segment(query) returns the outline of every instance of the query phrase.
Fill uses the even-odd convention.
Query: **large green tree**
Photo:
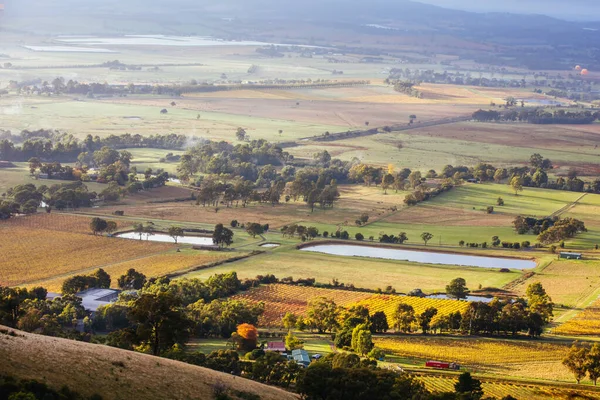
[[[450,297],[457,299],[465,299],[469,293],[469,289],[466,287],[466,283],[465,279],[461,278],[454,278],[446,287],[446,294]]]
[[[139,341],[148,345],[153,355],[158,355],[172,346],[176,343],[185,343],[189,335],[188,330],[189,323],[181,307],[181,300],[176,296],[168,292],[159,292],[155,294],[144,293],[136,300],[130,310],[129,315],[130,320],[136,325],[136,334]]]

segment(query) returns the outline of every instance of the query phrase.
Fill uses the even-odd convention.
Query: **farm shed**
[[[77,293],[76,296],[81,297],[83,307],[88,311],[95,312],[98,308],[102,306],[107,305],[117,300],[118,296],[120,292],[118,290],[108,289],[99,289],[93,288]]]
[[[581,260],[582,258],[582,253],[566,252],[560,252],[559,258],[562,259],[568,259]]]
[[[309,366],[311,362],[310,358],[308,354],[305,350],[299,349],[292,351],[292,359],[296,361],[299,364],[303,366],[307,367]]]

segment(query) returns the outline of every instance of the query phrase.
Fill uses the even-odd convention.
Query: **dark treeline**
[[[187,136],[174,134],[142,136],[129,134],[113,135],[104,138],[88,136],[83,140],[79,140],[72,135],[57,131],[40,129],[36,131],[23,131],[19,134],[14,135],[6,131],[0,132],[0,160],[25,162],[34,157],[43,161],[54,162],[75,162],[80,154],[84,152],[93,152],[104,147],[109,147],[113,149],[134,148],[152,148],[178,150],[183,149],[188,142]]]
[[[487,70],[478,73],[470,72],[451,72],[447,71],[439,72],[430,69],[426,70],[404,68],[392,68],[386,82],[388,84],[395,85],[412,85],[417,86],[424,83],[459,85],[489,87],[512,88],[519,88],[532,87],[534,93],[544,93],[539,87],[551,87],[545,94],[549,96],[565,98],[578,101],[590,101],[598,98],[598,94],[593,93],[594,87],[593,82],[571,73],[564,77],[561,73],[553,74],[542,72],[535,72],[528,76],[524,75],[522,79],[504,79],[505,75],[512,74],[506,68],[490,66]],[[415,92],[406,92],[411,96]],[[397,90],[403,92],[405,90]]]
[[[61,77],[56,78],[51,82],[38,80],[20,83],[12,80],[8,86],[19,94],[30,95],[46,95],[75,94],[84,95],[90,98],[97,96],[126,96],[130,94],[147,94],[177,96],[187,93],[215,92],[253,88],[260,89],[305,88],[321,88],[344,87],[369,84],[367,80],[343,81],[332,81],[323,79],[311,80],[302,80],[296,79],[288,80],[280,79],[266,80],[249,83],[229,80],[224,73],[221,78],[226,84],[217,84],[193,80],[180,85],[136,85],[132,83],[125,85],[113,85],[106,83],[84,83],[72,80],[66,81]],[[138,69],[138,66],[129,66],[116,61],[102,64],[112,69]],[[159,70],[158,66],[154,66],[153,70]]]
[[[559,176],[556,180],[550,180],[547,173],[554,168],[550,159],[545,158],[539,154],[535,153],[530,158],[529,166],[518,166],[506,168],[498,168],[490,164],[484,163],[480,163],[473,167],[446,165],[440,173],[432,171],[427,175],[432,177],[447,178],[453,177],[454,181],[469,180],[474,180],[482,182],[494,182],[499,183],[506,182],[515,188],[520,191],[519,187],[536,187],[550,189],[580,192],[600,193],[600,179],[597,179],[592,182],[586,182],[579,178],[577,170],[571,169],[566,177]],[[513,178],[517,178],[516,182]]]
[[[27,184],[19,185],[8,189],[6,193],[0,198],[0,220],[7,219],[16,214],[31,214],[36,212],[42,201],[46,203],[48,213],[53,207],[59,210],[70,208],[88,207],[92,205],[92,201],[97,198],[96,192],[89,192],[87,186],[80,181],[70,183],[50,185],[52,186],[41,185],[38,187],[32,184]]]
[[[518,110],[511,110],[502,112],[494,110],[490,110],[486,111],[481,109],[473,113],[473,119],[480,122],[517,121],[535,124],[590,124],[597,120],[600,116],[600,111],[593,112],[588,110],[582,111],[572,111],[561,109],[555,110],[551,112],[545,108],[530,108]]]

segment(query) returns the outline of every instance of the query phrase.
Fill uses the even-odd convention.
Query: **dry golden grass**
[[[556,260],[539,272],[512,289],[519,294],[523,295],[528,285],[539,281],[556,304],[563,304],[570,307],[581,307],[582,304],[588,304],[590,297],[594,295],[600,286],[600,277],[598,274],[598,268],[600,265],[600,261],[591,260],[577,261]]]
[[[71,233],[59,230],[37,229],[32,227],[16,226],[11,223],[0,227],[0,284],[11,286],[27,284],[33,284],[39,281],[54,278],[64,277],[77,273],[86,273],[95,268],[163,252],[173,248],[172,244],[129,240],[104,237],[81,233]]]
[[[238,90],[230,92],[224,91],[219,92],[201,93],[191,93],[183,95],[183,99],[188,98],[231,98],[233,97],[239,99],[287,99],[291,98],[295,99],[298,98],[297,93],[290,93],[284,90]]]
[[[565,323],[559,326],[553,330],[553,333],[568,335],[591,335],[593,336],[600,335],[600,300],[598,300],[590,306]]]
[[[179,253],[173,251],[168,253],[156,254],[145,257],[123,262],[118,262],[108,265],[102,267],[112,278],[111,286],[117,288],[117,279],[131,268],[146,275],[148,278],[161,276],[172,273],[181,272],[229,258],[228,254],[207,251],[185,250]],[[48,291],[60,293],[63,281],[69,276],[64,276],[60,278],[52,279],[38,282],[34,285],[25,285],[28,286],[44,286]]]
[[[301,221],[336,224],[346,224],[354,225],[354,221],[363,213],[369,214],[372,219],[391,214],[391,207],[401,207],[406,193],[390,191],[385,195],[379,187],[367,187],[359,185],[340,185],[341,198],[333,208],[321,209],[317,207],[312,213],[306,204],[301,201],[278,204],[274,207],[269,204],[252,204],[247,207],[220,207],[217,213],[213,207],[206,207],[195,205],[193,201],[185,202],[158,204],[150,204],[145,201],[134,196],[128,199],[126,205],[103,207],[95,211],[106,215],[107,219],[116,210],[124,210],[126,216],[153,219],[162,219],[186,222],[209,223],[214,224],[235,219],[241,222],[258,222],[263,224],[267,223],[273,228],[278,228],[284,225]]]
[[[347,306],[363,299],[370,297],[369,293],[342,290],[295,286],[280,284],[275,284],[271,285],[264,285],[246,292],[236,295],[233,299],[244,300],[255,303],[261,302],[265,302],[265,312],[261,317],[260,326],[281,326],[281,320],[286,313],[289,312],[299,315],[304,315],[307,309],[307,305],[310,300],[317,297],[324,297],[334,300],[338,306]]]
[[[299,399],[297,395],[239,377],[171,360],[105,346],[15,331],[19,334],[15,337],[0,333],[0,374],[6,374],[22,379],[36,379],[56,389],[60,389],[64,385],[88,397],[97,392],[105,400],[120,399],[152,400],[159,399],[210,399],[214,397],[213,386],[219,382],[233,390],[248,392],[259,395],[262,400],[284,400]],[[232,398],[240,399],[232,394]]]
[[[402,337],[378,337],[374,339],[375,345],[390,353],[395,355],[423,360],[438,360],[458,363],[475,372],[490,373],[505,376],[540,379],[571,381],[572,377],[568,370],[560,363],[568,350],[568,344],[564,343],[521,340],[509,340],[482,338],[436,337],[401,336]]]
[[[570,399],[577,398],[577,395],[582,395],[586,398],[600,398],[600,393],[586,389],[562,387],[543,385],[521,384],[516,382],[504,381],[489,381],[482,377],[482,387],[484,395],[499,399],[509,395],[517,399],[537,400],[560,399]],[[454,385],[458,379],[445,376],[431,376],[421,375],[416,377],[419,381],[423,382],[426,388],[433,392],[449,392],[454,390]]]

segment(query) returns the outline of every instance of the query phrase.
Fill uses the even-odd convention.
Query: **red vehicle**
[[[447,369],[458,370],[460,369],[460,365],[455,363],[451,363],[438,361],[427,361],[425,365],[430,368],[443,369]]]

